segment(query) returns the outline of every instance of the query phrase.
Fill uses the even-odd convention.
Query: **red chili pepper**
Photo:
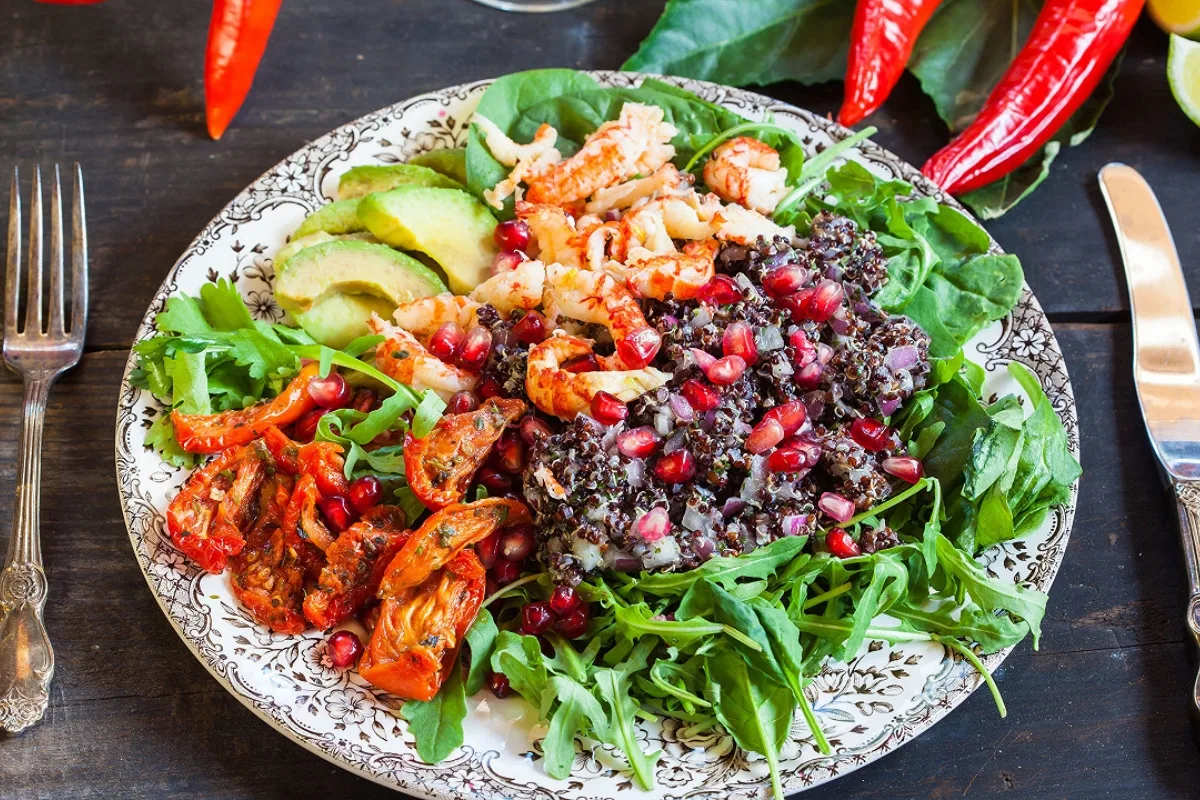
[[[1096,88],[1127,39],[1144,5],[1144,0],[1047,0],[1036,20],[1025,45],[988,98],[977,117],[963,133],[929,159],[921,170],[946,191],[957,194],[977,189],[1007,175],[1030,159],[1063,125]]]
[[[845,99],[838,116],[839,123],[848,127],[856,124],[877,110],[886,99],[903,73],[916,40],[941,0],[858,0],[854,15],[845,83]]]
[[[240,108],[251,87],[255,73],[264,52],[282,0],[215,0],[210,26],[205,65],[205,92],[208,131],[214,140],[221,137]]]

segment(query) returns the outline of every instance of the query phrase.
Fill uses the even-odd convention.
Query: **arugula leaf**
[[[1028,624],[1023,621],[1019,623],[1006,614],[989,613],[973,604],[962,607],[951,600],[919,608],[906,603],[893,606],[888,613],[899,620],[905,628],[946,636],[953,636],[977,642],[985,653],[996,652],[1019,642],[1028,632]]]
[[[468,630],[465,638],[470,657],[465,685],[466,694],[470,696],[481,690],[485,682],[494,647],[500,632],[487,608],[481,609],[472,626]]]
[[[767,759],[775,798],[784,798],[779,769],[779,752],[787,738],[796,708],[796,701],[791,690],[784,686],[767,680],[762,674],[753,669],[737,653],[727,650],[720,650],[706,660],[705,665],[710,684],[710,698],[718,719],[743,749],[762,754]]]
[[[635,722],[639,707],[630,695],[631,686],[628,674],[620,670],[608,669],[595,670],[593,678],[599,695],[608,708],[609,730],[607,741],[620,749],[630,764],[636,781],[642,789],[651,790],[654,785],[654,770],[661,751],[648,754],[643,752],[637,739]]]
[[[461,670],[455,665],[438,694],[430,701],[407,701],[401,708],[401,715],[409,722],[409,731],[414,737],[418,755],[428,764],[438,764],[464,743],[463,721],[467,715],[466,698]]]
[[[544,695],[549,678],[537,638],[533,636],[524,636],[508,631],[502,631],[497,638],[491,658],[491,666],[493,671],[502,673],[509,679],[511,687],[527,701],[541,709]]]
[[[737,581],[744,578],[755,579],[770,577],[782,566],[790,562],[801,553],[807,542],[807,537],[783,537],[769,544],[737,557],[716,557],[709,560],[696,569],[680,573],[641,574],[636,583],[638,590],[644,593],[665,597],[684,595],[697,581],[709,579],[728,589]]]
[[[1037,650],[1041,633],[1041,621],[1046,610],[1047,596],[1041,592],[991,578],[982,567],[968,554],[957,548],[942,534],[937,537],[938,566],[981,607],[987,609],[1003,609],[1020,617],[1028,624],[1033,636],[1033,646]]]
[[[549,718],[549,730],[542,742],[545,769],[551,777],[562,780],[569,778],[576,751],[574,741],[576,735],[586,730],[593,738],[603,741],[609,739],[609,721],[599,701],[578,680],[562,675],[556,675],[550,679],[547,690],[559,704]]]

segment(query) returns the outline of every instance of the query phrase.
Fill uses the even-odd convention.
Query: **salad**
[[[1004,714],[1000,693],[978,657],[1039,635],[1046,596],[990,577],[974,556],[986,547],[1034,532],[1080,476],[1063,427],[1033,374],[1017,363],[1008,367],[1023,396],[983,397],[983,369],[966,358],[963,343],[1014,308],[1024,283],[1018,259],[990,252],[990,238],[969,217],[840,157],[870,130],[811,154],[795,133],[770,121],[750,121],[663,81],[609,89],[570,69],[507,75],[482,94],[465,148],[430,151],[405,164],[354,167],[341,176],[337,199],[309,215],[274,259],[274,294],[292,324],[257,322],[226,280],[168,299],[153,336],[138,343],[134,382],[171,408],[157,417],[145,440],[169,462],[193,471],[167,510],[167,531],[176,547],[207,572],[228,573],[232,591],[255,620],[281,636],[327,630],[330,659],[398,699],[421,758],[436,763],[462,744],[467,697],[484,690],[529,701],[549,727],[540,749],[549,776],[567,778],[580,739],[611,747],[643,789],[653,785],[657,756],[638,741],[637,721],[672,718],[698,734],[717,727],[766,760],[776,795],[783,797],[777,756],[798,714],[821,752],[832,751],[804,691],[827,659],[850,660],[867,641],[935,641],[978,668]]]

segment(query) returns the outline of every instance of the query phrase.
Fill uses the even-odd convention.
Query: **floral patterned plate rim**
[[[254,624],[233,598],[223,576],[206,575],[185,562],[165,537],[163,511],[185,472],[166,464],[145,444],[147,429],[162,409],[149,395],[129,385],[130,357],[120,393],[116,430],[116,472],[122,507],[135,555],[160,606],[191,651],[222,685],[263,720],[315,754],[388,787],[433,800],[599,800],[633,788],[616,755],[583,741],[569,780],[553,780],[543,772],[537,741],[545,732],[520,700],[497,701],[485,692],[470,699],[465,744],[438,766],[419,759],[392,697],[376,692],[356,675],[331,667],[322,635],[278,636]],[[197,291],[205,283],[228,277],[239,287],[256,318],[277,321],[284,315],[272,299],[272,257],[305,215],[331,197],[339,174],[353,165],[403,162],[416,153],[465,143],[470,114],[489,81],[479,81],[417,96],[352,121],[291,154],[245,189],[206,226],[166,276],[138,330],[138,340],[151,336],[154,317],[172,293]],[[894,646],[873,640],[849,664],[827,665],[810,688],[810,698],[835,751],[822,757],[799,720],[781,757],[785,789],[792,794],[857,769],[911,740],[946,715],[982,683],[975,670],[938,646],[913,642]],[[727,734],[691,732],[672,721],[639,730],[645,743],[662,749],[653,797],[750,800],[765,794],[766,763],[739,750]],[[1037,301],[1026,287],[1012,315],[981,332],[968,346],[969,355],[986,368],[988,392],[1020,391],[1002,367],[1010,361],[1021,361],[1036,373],[1066,428],[1073,453],[1078,457],[1078,418],[1062,354]],[[1064,555],[1075,508],[1075,490],[1069,503],[1053,512],[1036,535],[987,550],[981,561],[992,575],[1048,591]],[[752,119],[772,114],[777,122],[799,132],[809,149],[848,137],[849,131],[823,118],[759,94],[700,81],[666,79]],[[959,207],[912,167],[872,142],[863,142],[849,154],[881,175],[909,180],[919,193]],[[644,77],[633,73],[591,72],[604,85],[633,86]],[[984,660],[995,671],[1007,650]]]

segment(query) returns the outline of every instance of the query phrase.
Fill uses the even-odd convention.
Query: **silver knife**
[[[1147,182],[1130,166],[1112,162],[1099,171],[1099,183],[1114,224],[1125,267],[1132,310],[1134,359],[1133,364],[1134,380],[1151,443],[1175,495],[1190,593],[1186,624],[1200,648],[1200,348],[1192,308],[1175,244],[1157,199]],[[1195,721],[1200,722],[1200,674],[1193,688],[1191,712]]]

